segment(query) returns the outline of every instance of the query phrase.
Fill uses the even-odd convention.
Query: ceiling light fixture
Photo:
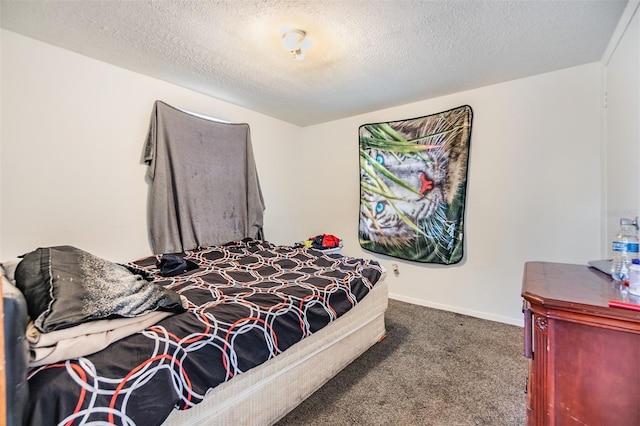
[[[304,59],[306,50],[313,45],[313,41],[309,36],[308,38],[305,31],[298,29],[289,29],[282,34],[282,44],[283,48],[291,53],[297,61]]]

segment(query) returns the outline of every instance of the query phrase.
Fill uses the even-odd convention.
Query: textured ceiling
[[[0,11],[3,28],[115,65],[177,84],[294,124],[304,126],[600,60],[627,2],[612,0],[526,0],[506,1],[458,0],[442,1],[408,0],[308,0],[290,1],[281,0],[121,1],[1,1]],[[280,28],[288,23],[305,30],[315,41],[303,61],[297,61],[280,46]]]

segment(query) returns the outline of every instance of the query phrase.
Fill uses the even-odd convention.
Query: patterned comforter
[[[57,424],[70,425],[94,422],[128,425],[158,425],[175,409],[188,409],[201,401],[209,389],[267,361],[347,312],[366,296],[381,276],[382,270],[378,262],[333,254],[325,255],[313,249],[276,246],[266,241],[244,240],[220,246],[200,248],[183,254],[185,258],[198,264],[199,268],[171,278],[160,276],[156,265],[159,257],[152,256],[129,263],[153,274],[156,282],[188,298],[188,311],[172,316],[143,331],[127,337],[92,355],[31,369],[28,376],[30,396],[26,423],[33,425]]]

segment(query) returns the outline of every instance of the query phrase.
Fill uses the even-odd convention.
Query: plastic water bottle
[[[640,296],[640,259],[633,259],[630,267],[629,274],[629,285],[628,292],[636,296]]]
[[[620,230],[612,242],[613,258],[611,270],[611,274],[615,281],[628,281],[629,277],[629,268],[633,259],[638,259],[639,246],[639,242],[637,234],[637,220],[633,220],[626,218],[620,218]]]

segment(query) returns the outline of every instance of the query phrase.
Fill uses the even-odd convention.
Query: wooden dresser
[[[640,426],[640,311],[608,307],[609,300],[638,302],[638,298],[632,299],[607,275],[587,266],[544,262],[529,262],[525,264],[522,292],[525,319],[525,355],[529,360],[529,371],[527,385],[527,425],[577,425]]]

